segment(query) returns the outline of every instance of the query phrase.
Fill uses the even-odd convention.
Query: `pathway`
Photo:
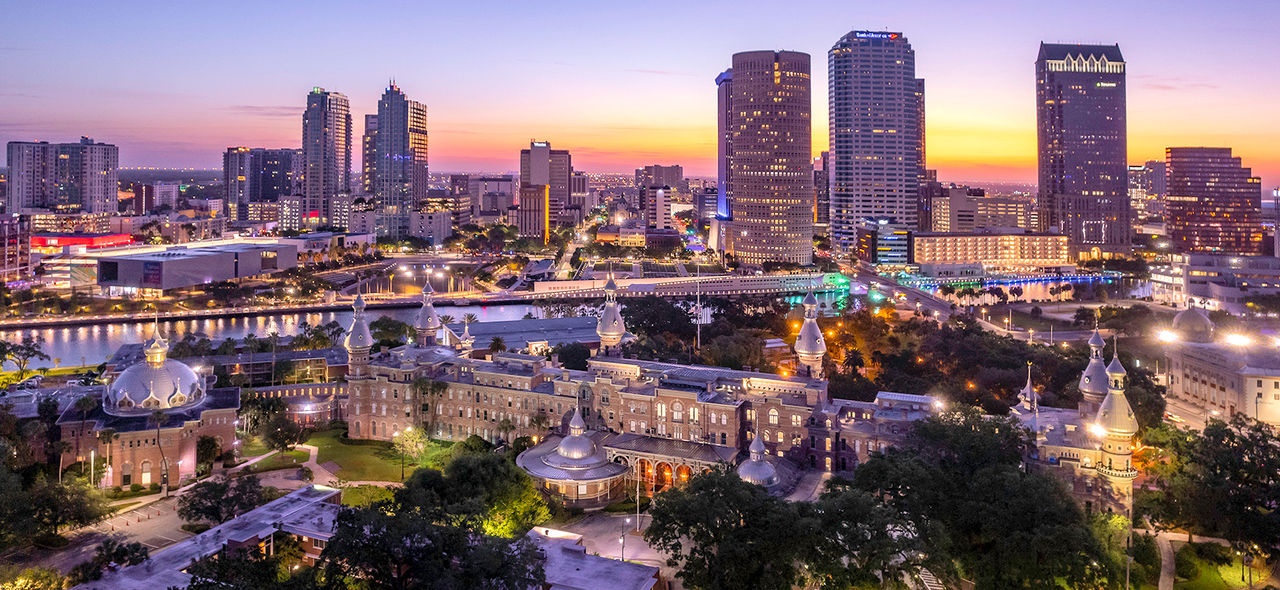
[[[1156,537],[1156,542],[1160,552],[1162,560],[1158,590],[1173,590],[1173,586],[1175,574],[1175,554],[1172,548],[1170,538],[1163,533],[1159,533]]]

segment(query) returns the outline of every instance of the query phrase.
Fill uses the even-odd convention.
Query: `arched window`
[[[361,424],[358,420],[354,424],[354,434],[357,438],[361,436]]]
[[[777,425],[779,420],[779,414],[777,409],[770,409],[768,415],[768,421],[770,425]]]
[[[666,417],[666,404],[659,402],[656,407],[656,415],[661,418]]]
[[[697,406],[692,406],[689,410],[689,419],[692,423],[698,421],[699,417],[699,410]]]
[[[783,443],[784,441],[784,433],[780,430],[777,434],[777,442],[779,443]]]
[[[683,406],[679,402],[675,402],[672,407],[673,415],[673,420],[680,421],[683,417]]]
[[[798,427],[802,425],[802,421],[801,416],[797,414],[793,414],[791,417],[791,422],[793,427]]]

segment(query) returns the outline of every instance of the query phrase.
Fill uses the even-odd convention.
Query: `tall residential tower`
[[[813,251],[813,182],[811,141],[810,56],[804,53],[789,51],[750,51],[733,55],[731,71],[717,79],[723,130],[721,163],[729,169],[720,184],[728,190],[721,195],[730,199],[732,216],[731,229],[724,238],[726,250],[741,263],[757,265],[767,262],[788,262],[806,265],[811,263]]]
[[[1086,259],[1127,254],[1131,251],[1131,212],[1128,195],[1125,64],[1118,45],[1070,45],[1041,43],[1036,63],[1039,188],[1038,205],[1040,231],[1057,231],[1067,236],[1074,257]]]
[[[830,136],[830,231],[834,248],[850,252],[856,245],[860,226],[876,226],[883,237],[878,263],[905,264],[909,256],[906,232],[916,229],[919,196],[924,173],[924,82],[915,75],[915,54],[906,37],[897,32],[854,30],[839,39],[828,53]]]
[[[378,199],[381,218],[379,233],[395,237],[408,236],[409,213],[429,197],[427,108],[423,103],[409,100],[399,88],[392,83],[385,91],[378,104],[376,134],[373,138],[374,149],[373,182],[374,193]]]
[[[352,122],[348,98],[343,94],[316,87],[307,95],[307,107],[303,116],[303,141],[304,177],[303,198],[297,213],[297,227],[312,227],[329,223],[331,215],[331,202],[337,195],[351,193]]]

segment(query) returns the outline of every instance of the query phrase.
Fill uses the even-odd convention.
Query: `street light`
[[[1166,329],[1162,329],[1157,332],[1156,337],[1159,342],[1167,344],[1173,343],[1178,341],[1178,334],[1172,330]]]
[[[401,472],[400,477],[400,481],[403,482],[404,480],[404,453],[402,449],[398,449],[399,451]],[[396,439],[400,436],[401,432],[397,430],[393,434],[393,440]]]
[[[620,561],[625,561],[625,538],[627,529],[630,524],[631,520],[629,517],[625,519],[625,524],[622,532],[620,536],[621,549],[620,552]]]

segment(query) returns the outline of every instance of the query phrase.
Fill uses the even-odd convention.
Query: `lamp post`
[[[401,472],[400,477],[400,481],[403,482],[404,480],[404,454],[402,449],[397,449],[399,455]],[[401,433],[401,432],[397,430],[393,434],[393,445],[396,438],[397,440]]]
[[[620,553],[620,561],[625,561],[625,539],[626,533],[631,521],[629,517],[625,519],[625,524],[621,535],[620,536],[620,542],[621,546]]]
[[[1028,343],[1030,344],[1034,344],[1034,338],[1035,330],[1029,327],[1028,332]]]

